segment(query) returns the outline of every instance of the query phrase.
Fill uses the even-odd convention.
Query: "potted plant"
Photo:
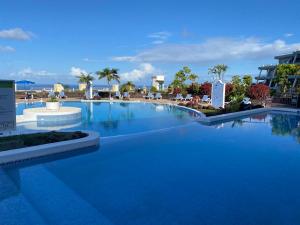
[[[51,98],[47,100],[46,105],[46,109],[49,110],[59,110],[60,106],[60,103],[57,98],[53,97],[51,97]]]

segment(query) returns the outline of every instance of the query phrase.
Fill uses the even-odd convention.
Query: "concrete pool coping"
[[[0,152],[0,164],[6,164],[25,160],[51,155],[59,153],[67,152],[76,150],[89,147],[98,146],[100,141],[100,136],[98,132],[90,131],[80,131],[89,135],[83,138],[82,138],[52,143],[22,148],[3,151]],[[25,134],[34,133],[40,133],[42,132],[28,132]]]
[[[300,109],[287,108],[273,107],[265,107],[267,108],[263,108],[248,110],[238,112],[230,113],[214,116],[206,117],[208,116],[198,118],[198,121],[203,124],[208,125],[210,125],[222,122],[232,121],[232,120],[246,117],[259,114],[266,113],[274,113],[278,112],[285,113],[300,115]]]

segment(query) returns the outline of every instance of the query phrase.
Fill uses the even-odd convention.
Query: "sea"
[[[19,85],[17,86],[17,90],[33,90],[35,91],[40,90],[44,90],[48,91],[52,89],[53,89],[53,84],[34,84],[30,85]],[[93,89],[99,90],[103,90],[108,89],[108,86],[106,85],[95,85],[97,84],[93,85]],[[66,89],[67,88],[73,90],[78,90],[78,84],[71,84],[69,85],[64,85]],[[137,85],[136,88],[143,88],[143,86],[141,86]]]

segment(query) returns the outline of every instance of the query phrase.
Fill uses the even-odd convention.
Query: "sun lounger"
[[[130,97],[129,93],[128,92],[124,92],[123,97],[125,99],[129,99]]]
[[[161,93],[156,93],[154,99],[162,99],[162,97]]]
[[[146,99],[153,99],[154,97],[154,96],[151,92],[147,92],[149,93],[145,96],[143,97]]]
[[[61,91],[58,96],[58,98],[65,99],[66,97],[64,92],[62,91]]]
[[[252,103],[250,99],[251,98],[246,97],[242,100],[242,104],[247,105],[251,105]]]
[[[211,99],[207,96],[209,95],[203,95],[202,102],[209,103],[211,102]]]
[[[48,94],[48,98],[54,98],[55,97],[55,93],[52,91],[51,90]]]
[[[122,94],[121,96],[120,92],[116,92],[115,97],[116,98],[118,99],[122,99]]]
[[[172,99],[176,101],[178,100],[182,101],[183,99],[183,98],[182,94],[177,94],[175,98]]]
[[[191,101],[193,98],[191,94],[187,94],[185,98],[183,99],[186,101]]]
[[[34,95],[33,92],[26,92],[25,95],[25,99],[28,99],[26,100],[30,99],[34,99]]]

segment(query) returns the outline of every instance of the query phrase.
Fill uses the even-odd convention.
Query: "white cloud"
[[[286,37],[291,37],[295,35],[292,33],[287,33],[283,35]]]
[[[166,31],[161,31],[163,32],[158,32],[147,35],[149,36],[147,37],[153,39],[152,44],[162,44],[166,42],[171,35],[171,33]]]
[[[162,44],[166,42],[163,40],[156,40],[151,43],[153,44]]]
[[[15,50],[13,47],[9,46],[0,46],[0,52],[14,52]]]
[[[81,59],[85,62],[103,62],[104,60],[97,59],[87,58],[85,58]]]
[[[12,28],[14,29],[0,30],[0,38],[6,39],[23,40],[30,40],[34,35],[33,33],[28,31],[24,31],[23,29],[19,28]]]
[[[74,76],[76,76],[74,77],[79,76],[83,73],[83,74],[87,74],[87,71],[84,70],[80,68],[76,67],[71,67],[70,71],[70,75]]]
[[[132,56],[121,56],[119,57],[113,57],[112,59],[113,61],[122,62],[133,62],[138,60],[134,57]]]
[[[30,68],[32,67],[28,67],[21,70],[17,72],[11,72],[9,75],[10,79],[23,79],[38,80],[44,82],[46,78],[49,82],[49,79],[54,78],[55,78],[56,74],[56,73],[49,72],[45,70],[34,70]]]
[[[135,69],[129,72],[123,73],[121,74],[121,78],[127,81],[139,81],[149,75],[153,74],[155,72],[155,68],[149,63],[143,63],[141,64],[140,64],[138,69]]]
[[[33,70],[29,67],[28,67],[26,68],[25,68],[21,70],[17,73],[18,76],[23,78],[27,78],[44,77],[52,76],[56,75],[56,73],[52,73],[45,70],[36,70],[38,71]],[[12,75],[14,75],[13,73]]]
[[[112,58],[116,61],[143,62],[185,63],[195,63],[199,64],[216,63],[220,63],[240,59],[248,59],[271,58],[278,54],[286,53],[300,49],[300,43],[289,44],[282,40],[278,40],[268,43],[255,38],[238,39],[226,38],[215,38],[213,39],[209,39],[201,43],[195,44],[176,44],[160,45],[140,52],[133,56],[120,56]]]

